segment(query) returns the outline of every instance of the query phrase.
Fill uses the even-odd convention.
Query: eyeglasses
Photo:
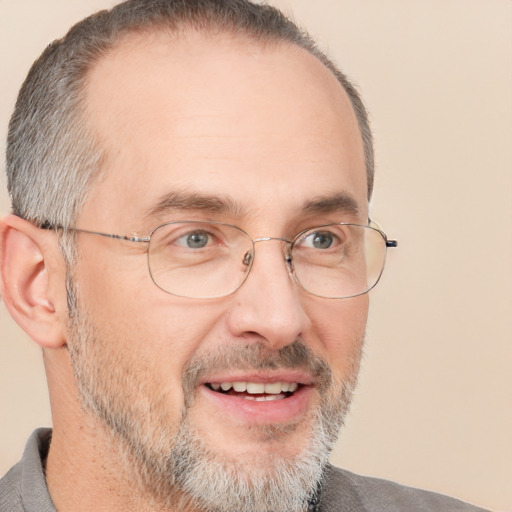
[[[255,245],[260,242],[277,241],[283,243],[283,257],[289,272],[303,289],[313,295],[326,298],[350,298],[366,293],[377,284],[384,268],[387,248],[397,246],[397,240],[388,240],[384,232],[374,226],[345,223],[340,223],[318,226],[302,231],[291,240],[275,237],[253,238],[237,226],[216,222],[190,221],[167,222],[157,227],[146,237],[118,235],[73,228],[67,230],[131,242],[148,244],[147,258],[150,275],[155,284],[166,293],[188,298],[207,299],[227,296],[239,289],[246,280],[255,261]],[[47,229],[52,227],[44,224]]]

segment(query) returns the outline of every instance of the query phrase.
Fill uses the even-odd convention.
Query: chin
[[[180,495],[185,496],[199,510],[230,512],[292,512],[305,510],[308,501],[316,491],[335,439],[323,427],[322,422],[316,417],[309,428],[299,425],[259,425],[251,429],[252,439],[250,443],[240,439],[235,435],[218,437],[211,436],[207,439],[189,424],[184,424],[176,439],[167,469],[172,472],[174,484],[180,489]],[[214,438],[219,442],[213,443]]]

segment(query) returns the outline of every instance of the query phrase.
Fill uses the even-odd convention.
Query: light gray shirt
[[[485,510],[439,494],[407,487],[388,481],[360,476],[328,465],[323,479],[318,512],[486,512]],[[47,455],[51,439],[51,429],[37,429],[29,438],[21,461],[10,470],[0,481],[0,512],[56,512],[47,487],[44,471],[44,461]]]

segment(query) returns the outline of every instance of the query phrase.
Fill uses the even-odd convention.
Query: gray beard
[[[199,510],[207,512],[304,512],[307,508],[309,500],[315,495],[319,487],[323,471],[342,424],[343,413],[341,409],[347,410],[350,397],[344,396],[332,409],[319,412],[315,415],[310,437],[304,450],[294,458],[269,457],[266,461],[265,467],[255,467],[250,460],[243,465],[228,461],[219,460],[218,454],[204,446],[201,439],[185,421],[176,437],[172,451],[168,459],[168,473],[173,475],[175,484],[182,490],[185,501],[183,509],[187,507],[188,503]]]
[[[320,483],[324,469],[349,407],[358,372],[359,360],[354,361],[350,381],[343,383],[337,382],[326,363],[311,353],[310,349],[300,340],[278,351],[270,352],[260,343],[225,348],[222,352],[194,358],[184,370],[182,380],[185,401],[180,419],[169,418],[165,410],[165,397],[152,398],[151,390],[145,390],[145,382],[126,382],[126,373],[134,362],[127,356],[104,357],[101,337],[96,335],[93,324],[78,306],[78,299],[71,285],[69,303],[74,306],[70,318],[68,346],[81,404],[85,411],[93,414],[105,427],[141,492],[157,504],[171,510],[211,512],[304,512]],[[267,368],[294,367],[305,368],[316,377],[321,404],[311,416],[308,438],[301,452],[293,457],[268,456],[260,467],[251,460],[242,462],[229,460],[208,447],[200,435],[189,422],[188,411],[193,404],[197,379],[204,373],[218,366],[224,368]],[[287,441],[287,435],[295,426],[267,425],[259,429],[262,439]]]

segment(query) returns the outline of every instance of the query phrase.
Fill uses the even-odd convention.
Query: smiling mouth
[[[211,390],[225,395],[241,398],[252,401],[273,401],[286,399],[294,394],[302,385],[295,382],[273,382],[267,383],[243,381],[237,381],[233,382],[226,382],[208,383],[204,384]]]

